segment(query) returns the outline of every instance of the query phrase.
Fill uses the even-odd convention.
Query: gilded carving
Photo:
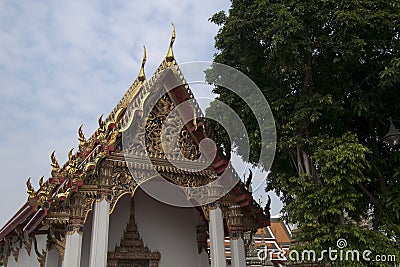
[[[207,244],[208,238],[208,233],[207,235],[208,227],[207,225],[200,225],[196,227],[196,232],[198,247],[198,252],[199,254],[204,251],[208,252],[207,251],[208,243]]]
[[[42,249],[42,250],[40,253],[38,247],[36,237],[33,237],[34,249],[34,250],[36,254],[38,262],[39,260],[40,267],[45,267],[46,255],[46,251]]]
[[[126,139],[123,145],[127,145],[129,147],[124,147],[124,150],[130,152],[139,151],[143,153],[145,148],[145,130],[146,122],[144,118],[136,118],[136,119],[132,121],[129,131],[136,131],[132,134],[126,134],[124,138],[126,138]]]
[[[168,151],[168,157],[176,158],[181,156],[181,152],[185,159],[193,160],[199,158],[200,154],[199,148],[188,130],[184,126],[181,130],[182,121],[177,112],[170,113],[174,110],[175,106],[168,94],[164,94],[157,102],[154,107],[150,112],[147,118],[145,126],[145,148],[150,157],[158,157],[165,158],[165,151]],[[134,145],[142,145],[141,142],[136,141],[135,138],[132,140]],[[137,126],[141,126],[143,122],[138,119]],[[163,123],[164,125],[168,116],[168,123],[163,130]],[[143,136],[143,132],[139,132],[139,136]],[[178,143],[174,143],[174,139],[178,141]],[[162,136],[162,129],[164,134]]]
[[[146,61],[146,48],[144,47],[143,46],[144,50],[143,57],[141,66],[140,71],[138,76],[138,80],[142,82],[144,82],[146,80],[145,71],[144,73],[144,68]]]
[[[24,246],[29,256],[30,256],[32,247],[32,238],[28,237],[29,238],[25,238],[23,241]]]
[[[112,213],[117,202],[121,195],[129,193],[132,197],[133,195],[135,190],[138,184],[137,184],[136,180],[132,177],[131,173],[127,167],[126,167],[117,166],[113,168],[112,179],[112,188],[111,192],[112,196],[112,199],[110,207],[110,213]]]
[[[51,197],[53,191],[56,186],[56,184],[55,183],[51,183],[48,181],[44,182],[44,176],[42,176],[39,180],[39,188],[35,193],[35,191],[30,181],[31,177],[29,177],[27,181],[26,180],[28,199],[28,203],[29,205],[37,207],[43,204],[45,208],[48,208],[48,201]]]
[[[39,203],[36,204],[38,205],[47,204],[52,195],[52,192],[56,185],[54,184],[48,183],[50,182],[43,183],[43,179],[41,182],[42,184],[38,191],[37,190],[37,195]]]
[[[79,149],[80,151],[84,151],[85,149],[86,143],[86,139],[82,130],[83,125],[82,123],[78,129],[78,135],[79,145]]]
[[[18,260],[20,248],[17,246],[18,247],[13,248],[15,247],[11,247],[12,254],[15,260],[15,262],[18,262]]]
[[[79,192],[80,193],[77,193],[73,194],[69,200],[70,204],[70,214],[69,221],[66,234],[69,235],[74,234],[72,233],[76,232],[79,234],[83,234],[83,230],[85,217],[87,214],[88,210],[92,208],[93,200],[91,202],[91,198],[90,198]]]
[[[237,239],[243,235],[243,231],[245,230],[244,221],[244,216],[241,212],[240,206],[236,204],[230,206],[227,212],[226,219],[231,239]]]
[[[26,182],[27,187],[28,201],[32,201],[35,197],[35,191],[30,181],[31,177],[29,177]]]
[[[83,224],[85,223],[88,215],[90,211],[91,211],[93,207],[93,203],[95,202],[95,198],[94,195],[90,195],[86,194],[85,195],[83,199],[83,214],[84,212],[83,219]]]
[[[52,169],[51,173],[52,177],[57,177],[59,172],[60,168],[59,164],[55,156],[55,152],[54,150],[51,154],[51,163],[52,161],[51,165]]]
[[[24,246],[27,251],[28,255],[30,255],[31,243],[31,239],[29,236],[25,236],[21,228],[16,228],[15,231],[17,235],[16,241],[14,245],[15,245],[15,249],[13,249],[13,255],[15,259],[16,263],[18,261],[18,257],[20,249]],[[13,245],[12,247],[14,247]]]
[[[50,226],[49,227],[49,231],[47,239],[47,249],[50,250],[54,247],[56,249],[62,261],[64,259],[65,245],[66,245],[65,232],[64,227],[61,225],[52,225]]]
[[[172,22],[172,30],[171,39],[168,51],[166,58],[166,59],[168,62],[172,62],[174,60],[173,49],[172,49],[174,41],[175,41],[176,37],[175,25]]]
[[[73,148],[69,151],[68,156],[68,164],[66,168],[67,173],[68,177],[72,180],[72,184],[76,186],[77,180],[79,177],[77,172],[78,172],[79,163],[77,158],[73,155]]]
[[[61,236],[60,239],[57,239],[55,244],[55,248],[56,248],[59,254],[61,260],[65,259],[64,258],[65,249],[66,241],[65,237]]]

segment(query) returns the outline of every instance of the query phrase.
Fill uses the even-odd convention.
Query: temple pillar
[[[81,257],[81,256],[82,234],[79,233],[75,231],[71,234],[67,233],[66,238],[65,250],[64,254],[63,267],[80,267]]]
[[[71,204],[69,225],[67,227],[67,231],[65,235],[65,248],[62,267],[80,267],[81,258],[82,238],[84,226],[83,210],[82,206],[83,196],[77,193],[71,197]]]
[[[100,169],[98,178],[98,182],[100,187],[98,193],[97,193],[93,211],[93,220],[91,237],[91,241],[89,261],[89,267],[106,267],[107,265],[108,242],[109,230],[110,207],[111,197],[111,193],[110,188],[112,173],[112,165],[104,164]]]
[[[108,238],[109,230],[109,218],[110,202],[103,198],[98,196],[94,205],[93,221],[91,241],[90,254],[90,267],[107,267]]]
[[[246,266],[246,262],[245,247],[243,238],[244,222],[244,217],[241,213],[240,206],[236,204],[230,206],[227,218],[227,224],[229,229],[230,235],[231,262],[231,267],[239,267]]]
[[[225,245],[224,234],[223,217],[221,208],[214,203],[209,205],[209,225],[210,245],[211,267],[225,267],[226,265]]]
[[[234,267],[241,267],[246,266],[245,248],[243,239],[241,236],[237,238],[232,238],[230,239],[231,257],[231,266]]]

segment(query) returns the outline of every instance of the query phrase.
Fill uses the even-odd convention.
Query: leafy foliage
[[[215,47],[220,50],[215,56],[215,61],[237,68],[251,78],[259,87],[269,102],[275,117],[278,135],[276,156],[267,181],[267,190],[274,190],[283,197],[285,218],[298,227],[296,239],[300,245],[318,248],[335,247],[337,238],[342,237],[348,240],[349,248],[367,249],[380,254],[394,253],[400,261],[399,245],[400,231],[400,147],[390,147],[382,140],[388,129],[390,116],[400,127],[400,0],[370,0],[239,0],[233,0],[228,14],[222,11],[215,14],[210,20],[221,27],[215,39]],[[257,163],[258,152],[263,145],[259,137],[257,124],[251,111],[238,97],[224,88],[216,87],[214,92],[219,94],[219,99],[232,107],[242,119],[249,133],[251,152],[250,162]],[[216,126],[216,130],[224,144],[225,148],[235,147],[235,144],[228,144],[221,127]],[[215,107],[211,106],[208,111],[223,120],[225,114],[219,114]],[[209,79],[212,83],[215,78],[210,75]]]

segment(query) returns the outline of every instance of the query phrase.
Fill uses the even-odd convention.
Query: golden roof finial
[[[143,56],[142,63],[138,78],[140,82],[141,81],[142,82],[146,80],[144,69],[144,68],[146,61],[146,50],[145,46],[143,46],[144,50]]]
[[[30,177],[29,176],[26,182],[27,188],[27,192],[29,196],[32,196],[35,192],[35,191],[32,185],[30,179],[32,178]]]
[[[98,118],[98,122],[100,131],[104,131],[105,130],[104,127],[105,126],[103,120],[103,114]]]
[[[81,147],[85,145],[86,141],[85,137],[82,130],[83,125],[82,123],[78,129],[78,134],[79,146]]]
[[[69,161],[72,161],[73,159],[73,152],[74,148],[71,148],[69,152],[68,153],[68,157]]]
[[[53,171],[58,171],[60,167],[59,166],[58,162],[55,156],[55,149],[51,154],[51,160],[52,162],[51,166]]]
[[[168,62],[172,62],[174,58],[173,51],[172,47],[176,37],[175,26],[173,22],[172,24],[172,32],[171,39],[168,51],[167,56],[166,58]]]
[[[44,185],[44,176],[42,176],[39,180],[39,185],[41,189]]]

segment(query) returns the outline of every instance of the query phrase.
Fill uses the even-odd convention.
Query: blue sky
[[[146,73],[149,78],[166,54],[170,39],[172,21],[176,24],[177,38],[173,49],[178,62],[199,61],[211,61],[215,52],[213,45],[218,28],[207,20],[219,10],[228,10],[230,2],[226,0],[179,1],[165,0],[146,1],[24,1],[0,0],[0,121],[3,129],[0,133],[0,222],[2,226],[26,200],[26,187],[25,182],[28,176],[32,176],[32,183],[37,189],[39,177],[43,175],[47,178],[50,173],[50,153],[56,149],[56,156],[61,164],[66,161],[69,149],[77,146],[77,128],[83,123],[83,130],[87,137],[96,129],[99,115],[108,114],[137,76],[143,52],[143,44],[147,49]],[[272,213],[277,213],[280,205],[275,205]]]

